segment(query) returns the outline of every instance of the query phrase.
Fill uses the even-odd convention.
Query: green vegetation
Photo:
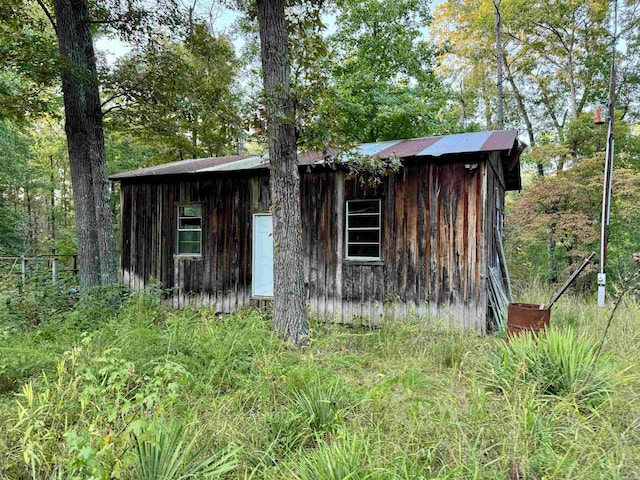
[[[64,292],[38,295],[38,302],[3,296],[0,309],[0,477],[14,479],[83,478],[220,478],[327,479],[504,478],[518,471],[522,478],[630,478],[640,470],[640,380],[630,370],[640,360],[640,334],[635,326],[640,306],[630,300],[619,309],[597,363],[594,348],[603,333],[607,314],[581,299],[564,298],[554,310],[550,335],[537,341],[525,338],[510,341],[450,329],[439,319],[393,323],[374,329],[314,324],[310,347],[295,352],[271,335],[267,315],[254,309],[220,317],[207,310],[172,310],[162,306],[160,291],[132,295],[113,289],[77,300]],[[16,314],[30,305],[30,316]],[[527,297],[545,297],[534,292]]]
[[[537,392],[544,395],[567,396],[575,396],[576,402],[581,405],[599,405],[610,398],[620,381],[616,368],[607,358],[597,358],[597,345],[588,338],[578,338],[572,330],[559,331],[553,328],[546,335],[536,339],[527,336],[512,339],[507,343],[502,343],[490,356],[490,362],[493,368],[488,371],[487,382],[507,394],[513,390],[528,386],[535,388]]]
[[[294,0],[286,18],[297,148],[329,152],[356,143],[498,128],[495,15],[499,4],[503,49],[504,125],[519,130],[529,145],[522,157],[524,191],[508,195],[505,213],[505,247],[514,284],[527,285],[533,277],[552,285],[561,281],[590,251],[598,251],[606,127],[593,124],[594,108],[608,105],[613,3],[605,0],[548,1],[484,0],[337,0],[333,2]],[[127,2],[86,2],[94,39],[116,38],[129,47],[116,58],[99,50],[94,83],[99,87],[107,172],[114,173],[188,158],[266,152],[266,95],[262,95],[256,2],[188,2],[131,0]],[[66,140],[61,78],[68,64],[59,54],[58,35],[47,14],[55,13],[53,1],[0,0],[3,22],[0,26],[0,86],[0,254],[8,256],[77,252],[75,215],[71,170]],[[607,270],[610,279],[626,276],[628,256],[640,250],[638,197],[640,181],[639,107],[640,13],[636,0],[618,3],[617,81],[615,108],[615,164]],[[595,290],[595,274],[574,285],[575,291],[587,294]],[[118,212],[117,186],[111,197],[112,212]],[[11,270],[11,259],[0,261],[0,272]]]

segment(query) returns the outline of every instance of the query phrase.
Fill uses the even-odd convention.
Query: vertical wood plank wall
[[[488,156],[485,166],[487,176],[486,187],[486,203],[485,201],[486,212],[484,224],[484,228],[486,232],[485,239],[485,253],[487,265],[485,270],[488,276],[488,268],[499,266],[498,247],[496,240],[495,230],[499,228],[502,234],[502,226],[505,204],[505,188],[504,178],[503,165],[498,152],[491,152]],[[486,306],[489,302],[486,293],[484,297],[485,307],[488,316],[490,314],[489,310]],[[486,278],[483,285],[483,291],[487,292],[486,285]]]
[[[373,186],[345,177],[343,172],[317,168],[301,173],[301,189],[305,279],[310,311],[324,321],[379,323],[383,316],[445,315],[462,326],[481,331],[486,329],[486,278],[488,266],[498,262],[494,239],[496,210],[504,207],[504,189],[500,186],[501,162],[497,154],[490,154],[488,161],[478,159],[478,168],[470,172],[463,162],[406,162],[400,172]],[[173,289],[169,297],[176,307],[191,303],[210,306],[219,312],[229,312],[252,303],[251,290],[252,214],[269,211],[268,171],[258,171],[253,173],[186,176],[150,180],[138,179],[123,181],[121,192],[122,223],[121,266],[123,283],[139,289],[155,279],[166,289]],[[344,201],[360,198],[382,198],[383,222],[382,260],[378,262],[351,262],[344,259]],[[202,257],[176,256],[177,204],[197,201],[203,205]]]

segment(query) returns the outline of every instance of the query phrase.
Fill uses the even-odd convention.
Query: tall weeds
[[[0,370],[11,371],[14,384],[0,395],[0,479],[62,478],[125,479],[213,475],[231,479],[335,479],[505,478],[550,479],[633,478],[640,473],[640,381],[624,370],[640,362],[640,333],[636,327],[640,308],[630,300],[623,304],[603,346],[603,356],[595,362],[594,345],[606,326],[606,313],[577,298],[565,297],[554,307],[553,328],[546,337],[515,339],[509,341],[452,329],[439,319],[390,323],[379,329],[316,325],[310,347],[292,352],[270,333],[268,317],[254,310],[220,317],[207,310],[173,310],[163,307],[157,295],[133,295],[110,307],[93,327],[85,316],[99,309],[89,301],[60,317],[59,344],[51,321],[24,330],[1,321]],[[35,353],[17,358],[8,349],[22,347]]]
[[[609,357],[597,358],[597,345],[586,337],[577,335],[570,329],[562,331],[551,327],[545,334],[535,337],[528,335],[510,338],[508,342],[500,343],[489,358],[490,369],[485,378],[489,384],[507,393],[517,388],[533,385],[541,395],[570,396],[581,406],[598,406],[609,400],[614,391],[622,384],[623,377]]]
[[[131,480],[153,480],[170,479],[175,480],[198,479],[216,479],[220,478],[237,467],[237,462],[234,457],[235,451],[227,449],[217,450],[207,452],[204,446],[197,447],[198,438],[186,431],[179,423],[169,421],[161,425],[151,424],[156,428],[137,432],[133,434],[133,442],[135,454],[135,461],[131,474]]]

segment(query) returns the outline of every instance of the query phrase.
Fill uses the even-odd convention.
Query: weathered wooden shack
[[[399,157],[403,167],[374,186],[351,177],[338,161],[328,165],[322,155],[306,154],[299,157],[300,167],[305,280],[310,311],[321,320],[342,322],[363,321],[376,323],[384,316],[440,314],[465,327],[485,332],[489,321],[489,269],[500,266],[496,234],[503,229],[504,191],[521,188],[519,157],[523,147],[517,139],[517,131],[490,131],[359,145],[360,154],[382,158]],[[113,175],[111,179],[121,182],[121,271],[123,283],[135,288],[159,281],[176,307],[191,303],[203,304],[223,313],[267,299],[273,294],[273,247],[271,227],[268,161],[264,158],[245,155],[182,161]]]

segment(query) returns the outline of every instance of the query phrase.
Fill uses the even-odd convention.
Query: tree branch
[[[126,13],[123,14],[112,18],[100,19],[94,19],[89,22],[90,24],[94,24],[98,25],[103,24],[108,24],[112,25],[112,24],[121,22],[125,21],[127,17]]]
[[[102,114],[103,118],[109,113],[114,110],[121,109],[125,108],[125,106],[120,104],[117,104],[103,111]]]
[[[119,97],[122,97],[135,91],[136,88],[141,86],[153,73],[153,71],[150,71],[132,85],[127,88],[120,88],[120,90],[112,95],[101,103],[101,108],[105,106],[108,103],[114,100]]]
[[[623,121],[627,114],[629,110],[629,106],[630,105],[626,104],[622,107],[622,113],[620,116],[619,120],[622,121]]]
[[[536,82],[540,91],[542,99],[542,102],[553,123],[553,124],[557,131],[561,140],[563,140],[562,127],[558,120],[555,112],[552,107],[552,103],[549,97],[543,80],[536,76],[532,75],[533,80]]]
[[[125,95],[130,90],[124,90],[122,91],[121,91],[112,95],[101,103],[101,108],[105,106],[105,105],[119,97],[121,97]]]
[[[44,12],[51,24],[57,37],[58,32],[57,30],[57,26],[51,14],[44,4],[42,0],[37,0],[38,5],[39,5]]]
[[[555,28],[549,25],[541,23],[542,22],[534,22],[534,24],[541,28],[550,32],[556,36],[566,51],[569,52],[571,51],[565,41],[560,32]]]

